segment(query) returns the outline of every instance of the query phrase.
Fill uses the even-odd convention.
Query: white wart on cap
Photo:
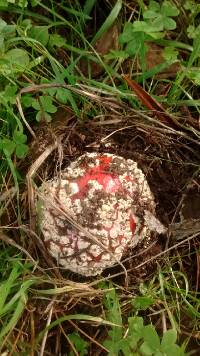
[[[116,264],[130,248],[136,246],[138,242],[149,237],[152,230],[163,233],[165,229],[155,216],[155,204],[153,195],[141,170],[137,167],[137,163],[129,159],[107,153],[98,153],[86,153],[73,162],[57,177],[43,183],[39,200],[40,212],[38,212],[40,225],[46,247],[50,253],[57,261],[63,267],[81,275],[88,276],[100,274],[103,270]],[[69,223],[68,214],[74,219],[75,224]]]

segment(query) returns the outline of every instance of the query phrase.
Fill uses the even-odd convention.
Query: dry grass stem
[[[20,99],[19,95],[16,99],[16,104],[19,111],[21,117],[25,125],[30,133],[35,140],[36,138],[36,136],[34,132],[26,120],[24,115],[20,100]]]
[[[36,222],[35,223],[36,216],[35,201],[34,190],[34,186],[33,179],[35,175],[40,167],[51,153],[57,148],[59,147],[59,144],[57,140],[56,142],[46,148],[45,150],[36,160],[31,166],[28,172],[26,177],[27,181],[28,195],[29,208],[30,224],[31,229],[35,230],[35,226]]]
[[[158,259],[162,256],[164,256],[170,252],[171,251],[177,248],[190,241],[199,236],[199,233],[196,233],[184,240],[170,247],[166,250],[161,252],[139,264],[131,268],[126,270],[127,272],[128,273],[134,270],[135,270],[139,269],[147,264],[151,263],[153,260],[157,260]],[[124,274],[123,270],[122,272],[116,273],[111,275],[107,277],[105,277],[97,281],[91,282],[91,286],[95,285],[106,280],[111,280],[109,279],[115,278],[119,276]],[[132,258],[131,256],[130,259]]]
[[[93,343],[95,344],[101,349],[107,352],[109,352],[109,350],[107,349],[93,338],[91,337],[86,333],[76,324],[71,320],[69,320],[69,322],[74,328],[75,329],[83,335],[89,340]]]
[[[46,330],[43,337],[41,345],[41,350],[40,348],[39,356],[43,356],[44,355],[46,342],[47,342],[48,330]],[[52,318],[54,304],[54,300],[56,298],[53,298],[53,299],[50,303],[49,308],[49,313],[46,325],[46,328],[50,325]]]
[[[35,267],[38,267],[38,262],[33,259],[33,258],[26,249],[19,245],[12,239],[10,238],[1,231],[0,232],[0,240],[7,244],[8,244],[18,249],[19,250],[28,257],[28,259],[34,263]],[[4,230],[7,227],[3,227]],[[1,230],[2,228],[2,227],[0,228]]]

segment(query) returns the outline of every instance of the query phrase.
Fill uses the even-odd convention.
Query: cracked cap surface
[[[146,218],[145,211],[155,214],[155,204],[153,195],[142,171],[137,167],[137,163],[129,159],[107,153],[86,153],[70,164],[61,174],[50,181],[45,181],[41,187],[43,197],[40,201],[40,228],[43,234],[45,244],[50,253],[58,262],[63,267],[81,275],[90,276],[100,274],[104,269],[112,266],[121,259],[124,254],[130,247],[134,247],[139,241],[150,236],[150,229]],[[83,229],[79,229],[71,224],[66,217],[65,211],[69,212],[74,219]],[[89,232],[89,237],[85,232]],[[91,234],[96,240],[92,239]],[[100,245],[95,241],[99,241]]]

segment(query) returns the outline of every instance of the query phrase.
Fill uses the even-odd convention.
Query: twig
[[[16,99],[16,104],[19,111],[21,117],[25,125],[33,137],[35,140],[36,138],[36,136],[34,132],[26,120],[23,112],[19,96],[17,96]]]
[[[86,333],[80,328],[71,320],[69,320],[69,323],[82,334],[87,338],[93,343],[94,343],[100,348],[107,352],[110,350],[107,349],[93,338]]]
[[[9,245],[13,246],[23,252],[35,265],[36,267],[38,263],[37,263],[27,251],[27,250],[23,248],[23,247],[19,245],[12,239],[7,236],[1,231],[0,232],[0,240],[1,240],[7,244],[11,244]],[[1,226],[0,228],[1,230]]]
[[[172,246],[166,250],[161,252],[147,260],[134,267],[131,267],[131,268],[127,270],[127,273],[132,271],[133,270],[138,269],[149,263],[154,260],[163,256],[169,252],[184,244],[185,243],[190,241],[196,237],[200,235],[199,231],[198,233],[194,234],[186,239]],[[124,274],[123,270],[122,272],[117,273],[101,279],[90,283],[90,286],[92,286],[106,280],[111,280],[109,279],[114,278]]]
[[[47,147],[45,151],[41,154],[31,166],[26,176],[27,181],[28,193],[29,212],[30,220],[30,227],[34,232],[35,228],[36,210],[35,205],[34,192],[33,183],[32,179],[33,179],[37,171],[42,164],[46,159],[59,145],[58,141],[55,142],[55,143]]]
[[[45,347],[47,339],[48,333],[48,329],[47,329],[44,334],[42,342],[40,351],[39,356],[43,356],[45,349]],[[52,301],[51,301],[49,306],[47,307],[51,306],[50,307],[49,313],[46,325],[46,328],[50,325],[52,317],[53,311],[53,305],[55,300],[55,296]]]

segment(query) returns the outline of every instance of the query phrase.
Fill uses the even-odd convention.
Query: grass
[[[200,8],[196,2],[188,0],[181,5],[174,1],[129,1],[104,2],[87,0],[63,2],[49,1],[13,1],[1,0],[0,5],[2,16],[0,20],[0,237],[0,351],[2,355],[97,355],[102,354],[115,356],[176,355],[194,355],[199,353],[199,227],[194,231],[193,216],[183,217],[191,223],[187,231],[181,224],[178,236],[174,223],[180,223],[179,217],[185,196],[199,195],[199,105],[198,94],[200,82],[199,71],[200,43],[198,19]],[[65,164],[86,150],[108,150],[138,161],[147,177],[158,203],[158,215],[169,229],[169,234],[145,250],[143,245],[134,249],[124,262],[127,273],[128,286],[125,282],[124,270],[118,266],[102,276],[86,280],[59,269],[47,254],[37,235],[37,230],[30,229],[30,202],[34,203],[34,197],[30,196],[32,184],[38,185],[40,180],[52,175],[59,158],[55,138],[61,140]],[[131,87],[124,78],[124,74],[133,81]],[[190,212],[195,213],[198,209],[194,203]],[[50,145],[55,145],[50,154],[48,150]],[[41,152],[47,153],[41,162]],[[137,92],[135,81],[141,85]],[[39,162],[37,168],[31,165]],[[30,179],[27,188],[27,175]]]

